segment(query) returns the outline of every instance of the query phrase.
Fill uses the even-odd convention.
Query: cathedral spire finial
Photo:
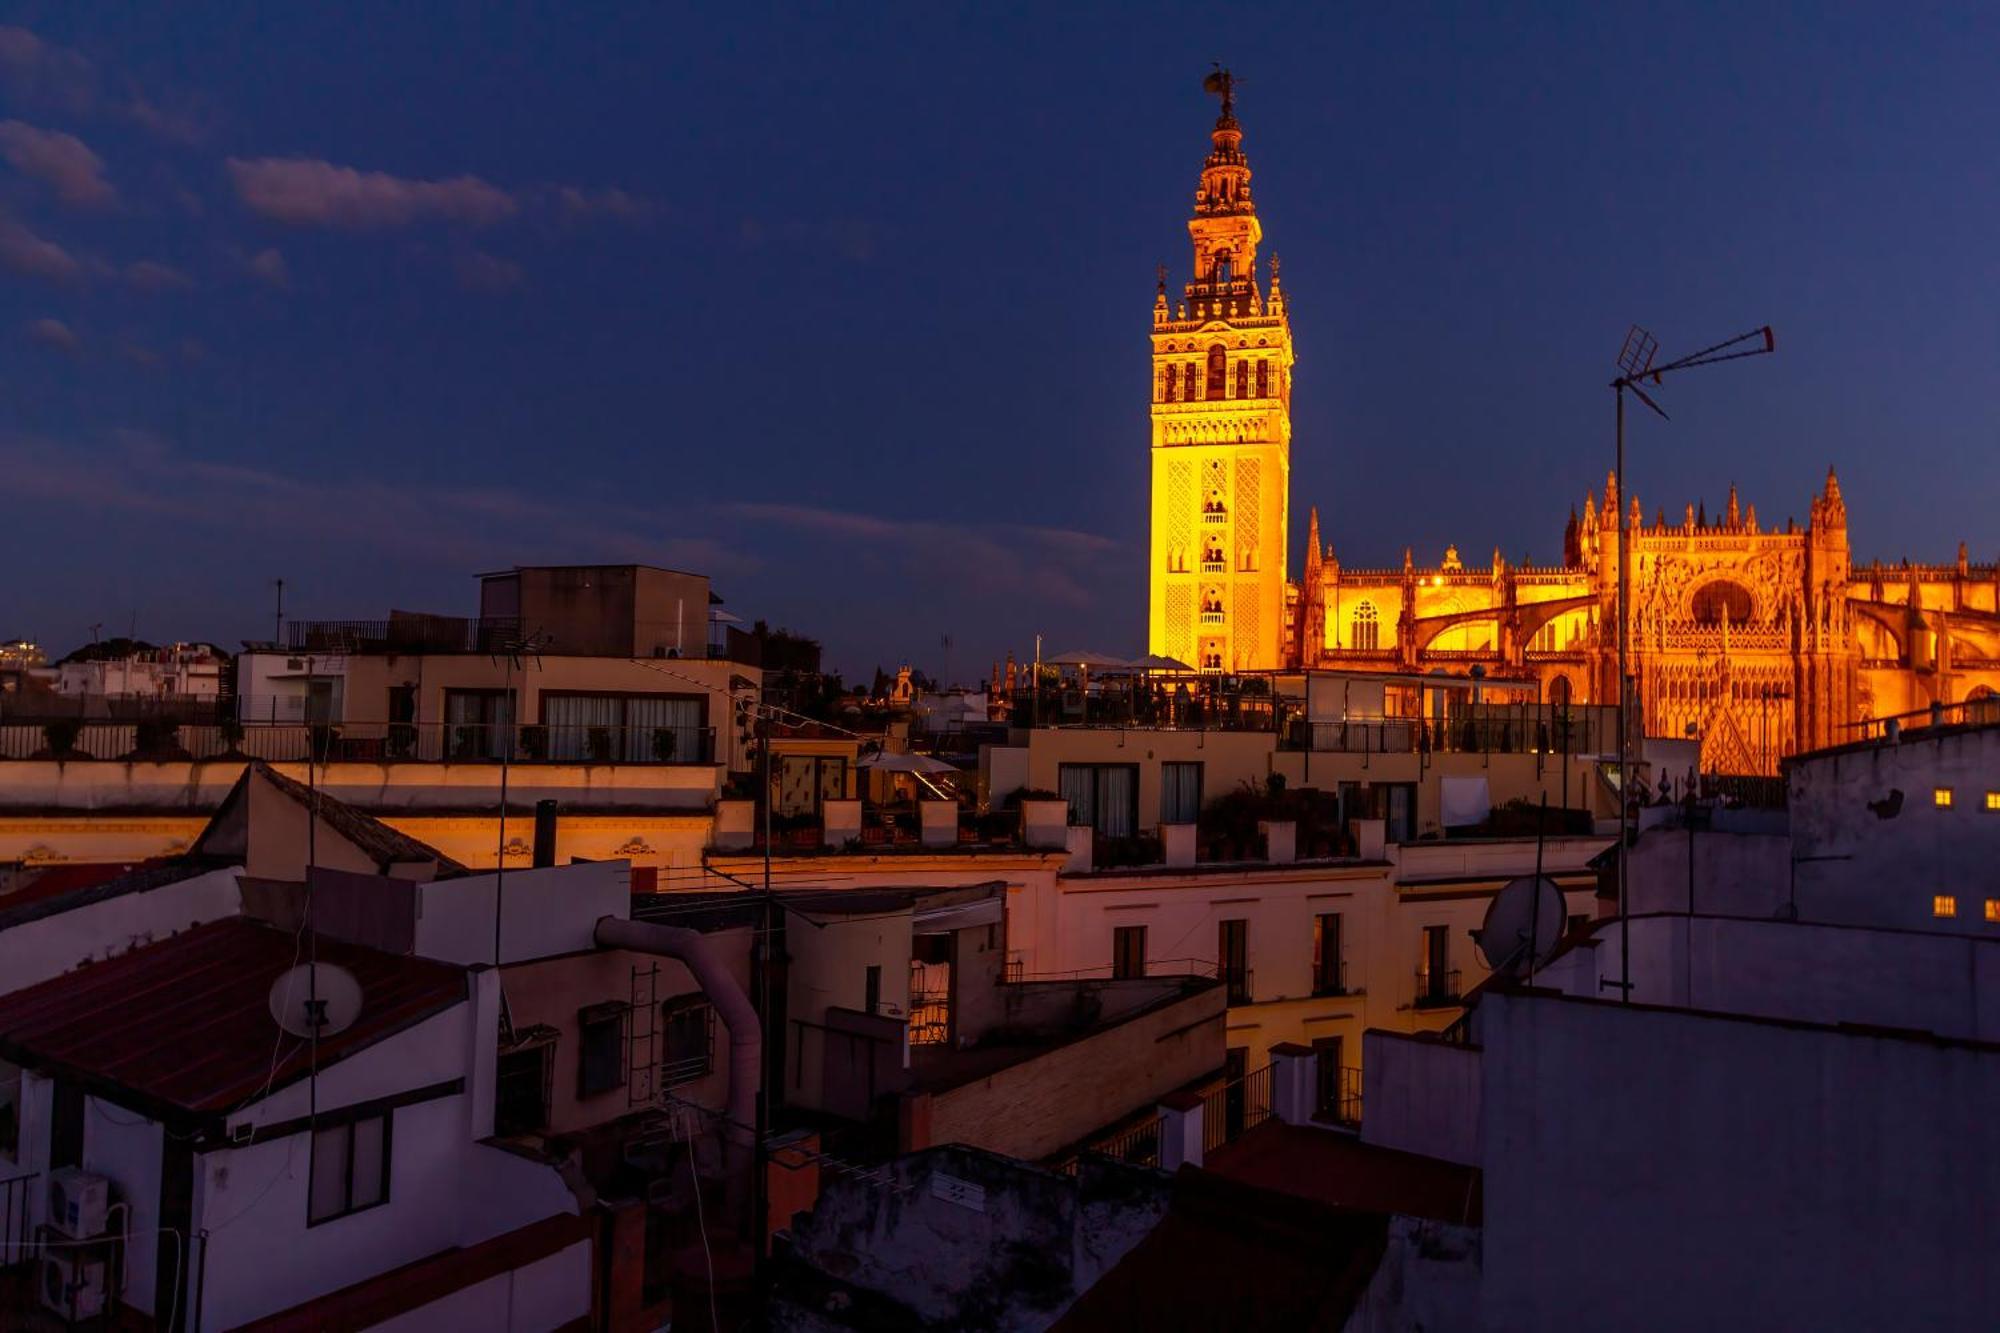
[[[1204,80],[1203,88],[1205,92],[1219,97],[1221,101],[1221,120],[1233,119],[1233,100],[1235,80],[1233,74],[1217,62],[1213,62],[1212,71]]]

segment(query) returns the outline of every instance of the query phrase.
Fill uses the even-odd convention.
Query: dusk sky
[[[1156,263],[1187,279],[1186,219],[1216,106],[1199,88],[1211,60],[1233,66],[1266,247],[1280,255],[1298,344],[1291,516],[1295,575],[1310,503],[1344,563],[1507,556],[1555,562],[1567,513],[1610,467],[1613,357],[1635,320],[1673,354],[1771,323],[1777,356],[1690,374],[1660,391],[1673,422],[1633,419],[1631,478],[1648,516],[1739,489],[1767,525],[1803,517],[1829,462],[1840,469],[1857,559],[2000,556],[2000,76],[2000,8],[1303,6],[1279,16],[1241,5],[1010,8],[385,5],[135,7],[12,5],[0,30],[0,636],[29,635],[57,654],[103,632],[235,641],[269,633],[272,579],[297,617],[381,618],[391,608],[470,613],[476,572],[521,562],[642,561],[709,572],[732,611],[818,636],[850,677],[905,660],[970,679],[1010,647],[1143,652],[1149,325]]]

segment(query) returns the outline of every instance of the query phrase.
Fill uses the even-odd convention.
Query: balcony
[[[1202,610],[1200,614],[1200,622],[1204,624],[1220,625],[1224,623],[1225,613],[1221,610]]]
[[[1208,511],[1203,514],[1203,524],[1209,526],[1222,526],[1228,523],[1229,517],[1226,511]]]
[[[1314,1113],[1315,1119],[1349,1128],[1359,1127],[1362,1117],[1362,1072],[1359,1068],[1325,1066],[1319,1068]]]
[[[32,724],[0,724],[0,758],[133,759],[166,761],[241,760],[347,762],[438,762],[509,763],[706,765],[716,762],[713,727],[628,727],[358,722],[310,724],[302,723],[205,725],[88,723],[57,728]]]
[[[1460,985],[1461,973],[1456,969],[1434,971],[1420,967],[1416,973],[1416,992],[1413,1005],[1419,1009],[1450,1007],[1460,1003],[1461,993]]]
[[[1201,566],[1201,572],[1208,574],[1220,574],[1228,572],[1226,561],[1202,561]]]
[[[294,620],[287,627],[287,649],[292,652],[323,654],[499,652],[520,635],[518,617],[475,618],[417,615],[377,621],[357,620]]]
[[[1253,1003],[1254,971],[1246,967],[1218,966],[1217,977],[1225,984],[1227,1005],[1234,1007]]]
[[[1313,997],[1332,997],[1345,996],[1351,993],[1347,983],[1348,967],[1347,962],[1343,959],[1330,967],[1322,968],[1314,978],[1312,993]]]

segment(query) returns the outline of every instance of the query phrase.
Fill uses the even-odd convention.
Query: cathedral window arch
[[[1249,397],[1249,363],[1245,361],[1239,361],[1236,367],[1236,373],[1235,396],[1240,399]]]
[[[1162,379],[1162,394],[1161,401],[1168,402],[1174,401],[1177,375],[1175,368],[1170,365],[1164,368]]]
[[[1197,400],[1197,379],[1198,373],[1197,366],[1191,362],[1184,365],[1183,372],[1184,391],[1183,396],[1184,400],[1191,402]]]
[[[1225,283],[1231,281],[1232,273],[1232,260],[1231,253],[1228,249],[1217,250],[1213,258],[1212,277],[1216,282]]]
[[[1269,397],[1269,362],[1267,358],[1261,358],[1257,361],[1255,380],[1255,393],[1258,398]]]
[[[1226,351],[1220,343],[1210,346],[1207,356],[1207,379],[1205,396],[1210,399],[1222,399],[1226,392]]]
[[[1720,623],[1725,614],[1732,625],[1746,624],[1753,618],[1754,600],[1750,592],[1741,585],[1726,579],[1718,579],[1704,585],[1695,592],[1692,601],[1692,618],[1699,625],[1714,625]]]
[[[1379,612],[1371,601],[1363,601],[1356,606],[1350,622],[1350,647],[1362,651],[1376,651],[1379,645]]]

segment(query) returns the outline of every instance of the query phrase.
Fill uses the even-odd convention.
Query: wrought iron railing
[[[1315,1111],[1317,1117],[1345,1126],[1360,1125],[1362,1117],[1362,1070],[1350,1066],[1323,1070]]]
[[[1255,1128],[1271,1117],[1272,1066],[1266,1065],[1207,1093],[1203,1101],[1203,1124],[1204,1154],[1209,1153]]]
[[[1160,1119],[1157,1114],[1089,1146],[1085,1151],[1132,1165],[1147,1166],[1158,1166],[1160,1161]]]
[[[141,758],[192,760],[251,758],[273,761],[372,762],[498,762],[503,756],[514,763],[623,764],[709,764],[715,762],[714,728],[690,726],[656,727],[553,726],[538,724],[402,723],[252,724],[165,726],[93,723],[55,728],[37,724],[0,724],[0,759],[48,758],[101,759]]]
[[[1317,996],[1342,996],[1349,993],[1348,978],[1348,964],[1344,958],[1329,964],[1321,964],[1314,975],[1312,995]]]
[[[490,617],[472,618],[424,615],[378,620],[298,620],[288,624],[287,650],[292,652],[341,654],[377,652],[489,652],[505,650],[519,635],[521,625],[517,617]]]
[[[1224,982],[1226,989],[1226,1004],[1233,1006],[1253,1003],[1254,985],[1254,971],[1247,967],[1220,966],[1218,970],[1219,978]]]
[[[1461,997],[1459,969],[1435,970],[1420,967],[1416,972],[1416,985],[1415,1006],[1419,1008],[1450,1006],[1458,1003]]]

